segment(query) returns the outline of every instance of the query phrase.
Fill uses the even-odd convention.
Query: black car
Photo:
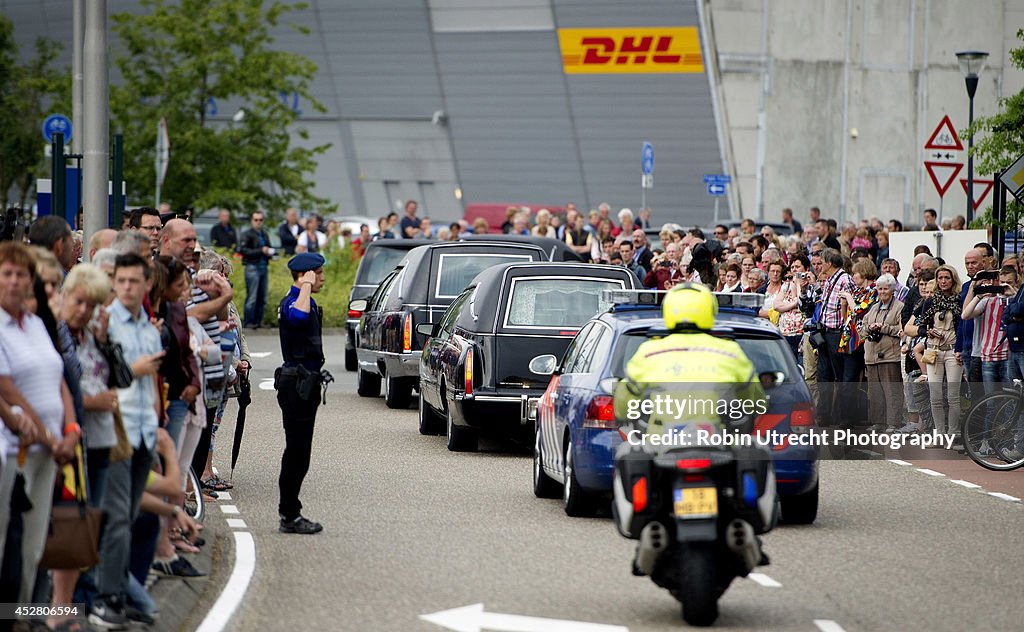
[[[513,262],[545,261],[548,257],[543,249],[532,244],[481,242],[437,242],[411,249],[381,283],[369,301],[357,299],[348,305],[351,312],[360,311],[361,315],[355,338],[357,358],[357,393],[365,397],[377,397],[380,393],[383,378],[385,401],[390,408],[405,408],[410,404],[413,390],[418,387],[420,353],[427,336],[417,332],[417,325],[438,322],[445,310],[478,273],[494,265]]]
[[[537,402],[546,389],[550,377],[531,372],[530,359],[542,354],[560,356],[583,324],[611,306],[601,300],[603,290],[635,288],[637,278],[625,267],[576,263],[517,263],[492,267],[480,273],[454,301],[437,324],[419,326],[417,332],[431,336],[424,347],[419,367],[420,389],[419,427],[422,434],[437,434],[447,428],[447,447],[454,451],[475,450],[480,430],[516,438],[528,438],[533,430]]]
[[[465,241],[476,241],[483,240],[497,242],[525,243],[537,245],[544,249],[548,256],[546,260],[553,261],[578,262],[584,261],[565,241],[552,238],[535,236],[503,234],[499,235],[483,234],[478,235],[470,234],[461,239]]]
[[[349,294],[348,305],[359,299],[369,299],[382,281],[395,267],[410,250],[419,246],[434,243],[429,240],[417,239],[382,239],[369,243],[357,269],[353,285]],[[355,371],[357,367],[357,360],[355,344],[355,332],[361,316],[361,311],[348,309],[346,324],[345,368],[349,371]]]

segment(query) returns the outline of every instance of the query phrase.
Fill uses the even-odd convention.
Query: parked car
[[[588,320],[609,307],[600,299],[604,290],[633,288],[638,283],[634,275],[625,267],[576,263],[514,263],[492,267],[480,273],[451,305],[437,324],[419,326],[418,333],[429,336],[419,366],[420,388],[419,427],[422,434],[446,432],[448,449],[455,451],[476,450],[479,432],[530,437],[537,404],[548,382],[548,377],[530,373],[529,360],[540,353],[561,354],[579,329]]]
[[[359,299],[369,299],[382,281],[395,267],[409,251],[416,247],[433,243],[429,240],[411,239],[382,239],[370,243],[360,261],[349,296],[348,305]],[[349,308],[346,323],[345,368],[349,371],[356,371],[357,365],[355,334],[362,312]]]
[[[380,395],[382,380],[386,404],[391,408],[407,408],[411,402],[413,390],[418,388],[420,354],[427,336],[417,331],[417,324],[438,322],[449,305],[480,272],[494,265],[512,262],[544,261],[547,257],[546,252],[534,244],[480,242],[437,242],[415,248],[409,251],[379,286],[369,301],[357,299],[348,305],[351,312],[362,312],[355,336],[357,362],[357,393],[366,398]]]
[[[615,450],[622,441],[612,407],[614,386],[625,374],[626,365],[639,346],[650,336],[665,333],[660,305],[650,299],[659,293],[644,291],[635,294],[649,298],[622,302],[584,325],[562,357],[539,404],[534,445],[533,483],[536,496],[547,497],[560,492],[567,515],[587,515],[595,507],[595,500],[611,493]],[[756,303],[764,298],[756,294],[719,294],[720,308],[712,334],[735,340],[750,359],[757,373],[779,372],[784,378],[771,392],[769,410],[757,420],[756,428],[785,434],[810,431],[814,424],[813,400],[785,340],[770,322],[756,317],[755,309],[743,305],[744,300]],[[816,519],[818,503],[818,447],[786,445],[772,446],[783,520],[792,523],[811,523]]]

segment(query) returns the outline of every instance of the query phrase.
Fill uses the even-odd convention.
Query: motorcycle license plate
[[[713,487],[689,487],[674,489],[674,515],[681,518],[690,519],[714,517],[718,514],[717,488]]]

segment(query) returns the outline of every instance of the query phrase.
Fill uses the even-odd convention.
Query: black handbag
[[[110,342],[102,347],[102,351],[108,362],[109,369],[108,386],[112,388],[129,388],[134,380],[134,374],[131,367],[125,360],[121,346],[115,342]]]

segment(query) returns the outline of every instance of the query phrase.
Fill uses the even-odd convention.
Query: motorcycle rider
[[[662,312],[669,335],[645,341],[628,362],[625,379],[615,388],[614,405],[617,418],[639,424],[644,436],[677,432],[689,433],[693,426],[715,426],[715,432],[725,429],[750,433],[753,429],[753,413],[739,419],[706,412],[681,414],[677,411],[663,411],[637,418],[636,404],[668,390],[670,397],[730,398],[739,402],[765,402],[766,398],[761,380],[750,360],[735,341],[710,335],[718,309],[717,297],[706,287],[700,284],[685,283],[677,286],[663,297]],[[765,533],[773,527],[777,519],[775,481],[769,453],[761,451],[757,459],[767,461],[768,471],[765,488],[759,491],[757,505],[763,527],[756,533]],[[625,486],[618,472],[614,484],[616,521],[621,534],[635,539],[639,535],[629,533],[633,516],[631,502],[625,499]],[[639,447],[625,440],[616,453],[616,459],[644,458],[643,453],[651,454],[668,448],[645,444]],[[760,550],[760,560],[757,565],[768,564],[768,558]],[[743,451],[749,458],[751,447]]]
[[[732,397],[737,400],[764,401],[764,392],[753,365],[735,341],[710,335],[718,309],[717,298],[705,285],[684,282],[665,295],[662,305],[663,319],[671,335],[646,341],[637,350],[626,366],[626,379],[615,394],[615,412],[619,419],[628,419],[630,401],[664,389],[693,396],[696,390],[715,391],[713,395],[721,399]],[[721,426],[721,418],[716,414],[688,414],[684,416],[669,414],[650,414],[646,434],[659,434],[671,430],[672,426],[699,421]]]

